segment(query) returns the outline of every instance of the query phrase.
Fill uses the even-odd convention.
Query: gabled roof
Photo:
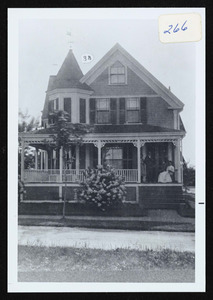
[[[63,63],[56,76],[55,75],[52,84],[48,87],[48,91],[55,89],[62,88],[77,88],[87,90],[91,90],[91,88],[85,83],[81,83],[80,80],[83,76],[83,74],[74,55],[72,50],[70,49]]]
[[[80,83],[86,83],[89,85],[110,65],[114,62],[120,58],[122,58],[122,61],[133,71],[147,84],[161,97],[170,105],[170,108],[178,109],[182,110],[184,104],[168,89],[157,79],[147,70],[135,59],[122,47],[117,42],[114,47],[109,50],[103,58],[89,71],[81,78]]]

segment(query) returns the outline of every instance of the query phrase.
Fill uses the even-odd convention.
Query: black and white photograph
[[[9,292],[145,292],[149,291],[164,292],[205,291],[205,130],[205,8],[123,8],[17,9],[8,9],[8,80],[9,135],[8,266]]]

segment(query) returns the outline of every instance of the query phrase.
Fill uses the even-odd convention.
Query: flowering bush
[[[85,180],[81,184],[80,199],[85,201],[86,203],[98,208],[102,211],[106,211],[109,208],[114,208],[119,206],[122,202],[126,193],[126,189],[124,183],[124,179],[115,173],[114,169],[109,166],[103,167],[98,165],[98,169],[94,169],[88,168],[85,172]]]

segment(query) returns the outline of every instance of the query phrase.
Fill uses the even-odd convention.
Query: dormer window
[[[125,66],[123,66],[120,62],[116,62],[114,65],[109,68],[109,84],[115,85],[126,84],[126,70]]]

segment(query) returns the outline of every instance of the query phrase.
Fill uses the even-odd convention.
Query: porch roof
[[[118,125],[114,124],[112,125],[94,125],[94,133],[136,133],[151,132],[155,133],[164,132],[185,132],[184,128],[181,128],[181,130],[172,129],[170,128],[166,128],[158,126],[137,124],[132,125],[128,124]],[[47,129],[42,129],[34,131],[32,132],[35,134],[53,134],[55,130],[53,129],[55,128],[45,128]]]

